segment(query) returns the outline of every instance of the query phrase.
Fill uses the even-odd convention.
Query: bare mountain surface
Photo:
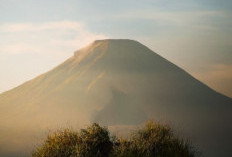
[[[39,76],[9,91],[5,92],[0,95],[0,156],[17,156],[30,150],[33,142],[41,138],[48,129],[54,129],[69,126],[81,127],[91,122],[98,122],[104,125],[115,126],[117,131],[122,126],[125,133],[126,126],[134,126],[139,125],[148,119],[152,119],[165,122],[170,123],[179,130],[181,134],[188,138],[203,151],[206,157],[221,156],[232,156],[232,148],[231,144],[232,136],[232,99],[214,91],[201,82],[194,78],[182,69],[163,58],[145,46],[133,40],[123,40],[110,39],[108,40],[99,40],[94,42],[88,46],[75,52],[73,56],[60,65],[50,71]]]

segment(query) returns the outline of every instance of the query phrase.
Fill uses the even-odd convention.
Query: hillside
[[[99,40],[94,42],[88,46],[75,52],[73,56],[61,64],[50,71],[39,76],[15,88],[0,95],[0,156],[13,156],[19,153],[23,153],[29,149],[28,144],[40,137],[41,137],[46,130],[69,125],[80,127],[91,122],[98,122],[104,125],[137,125],[149,119],[161,120],[169,122],[177,128],[196,145],[198,145],[205,155],[209,157],[215,156],[232,156],[231,136],[232,128],[231,122],[232,118],[232,99],[222,95],[211,89],[193,77],[182,69],[163,58],[145,46],[133,40],[110,40]]]

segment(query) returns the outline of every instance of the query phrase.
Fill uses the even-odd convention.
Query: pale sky
[[[0,92],[6,91],[51,69],[73,55],[74,51],[82,47],[87,45],[94,40],[108,38],[127,38],[137,40],[150,48],[154,51],[182,68],[198,79],[214,89],[232,98],[232,0],[128,0],[33,0],[0,0]]]

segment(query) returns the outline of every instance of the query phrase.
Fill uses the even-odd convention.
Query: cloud
[[[0,93],[6,90],[14,87],[50,69],[66,60],[68,58],[72,56],[74,51],[89,44],[94,40],[107,38],[107,36],[103,34],[90,32],[85,26],[85,24],[79,22],[73,21],[57,21],[55,22],[39,22],[35,23],[31,22],[15,23],[0,23],[0,71],[4,72],[4,76],[1,76],[0,83]]]
[[[1,52],[6,52],[10,54],[19,54],[28,52],[38,50],[38,48],[28,44],[24,43],[14,43],[16,44],[11,44],[7,45],[7,44],[2,46],[0,49]]]
[[[78,31],[82,29],[84,29],[83,28],[82,24],[78,22],[66,21],[62,21],[60,22],[56,22],[38,23],[14,23],[4,24],[1,26],[0,27],[1,31],[8,32],[20,32],[25,31],[23,32],[35,31],[52,30],[56,29],[61,30],[59,29],[64,30],[65,28],[65,30],[69,29]]]
[[[117,15],[118,18],[125,18],[132,19],[130,18],[139,19],[146,19],[155,21],[160,25],[166,25],[179,27],[182,26],[187,26],[191,28],[214,30],[218,28],[210,22],[208,24],[207,21],[209,21],[217,19],[222,19],[229,18],[229,16],[226,12],[222,11],[209,11],[211,10],[205,11],[163,11],[149,10],[149,9],[145,11],[143,10],[138,10],[137,9],[136,14],[133,12],[125,12]]]
[[[87,30],[84,24],[79,22],[71,21],[60,21],[56,22],[34,23],[6,23],[0,25],[0,42],[1,40],[0,49],[0,53],[11,54],[35,53],[48,55],[54,53],[58,55],[69,51],[73,51],[88,44],[94,40],[100,39],[107,38],[106,36],[100,33],[93,33]]]

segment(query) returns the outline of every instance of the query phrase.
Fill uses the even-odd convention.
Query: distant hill
[[[15,88],[0,95],[0,156],[13,156],[16,154],[23,153],[32,147],[28,144],[39,139],[46,130],[69,125],[80,127],[91,122],[98,122],[104,125],[118,126],[123,125],[138,125],[144,122],[148,119],[169,122],[181,131],[179,132],[188,138],[202,150],[206,157],[221,156],[232,156],[232,147],[231,143],[232,137],[232,99],[214,91],[207,86],[190,75],[182,69],[155,53],[151,50],[138,42],[131,40],[118,40],[110,39],[108,40],[99,40],[94,42],[88,46],[75,52],[73,56],[52,70],[37,77]]]

